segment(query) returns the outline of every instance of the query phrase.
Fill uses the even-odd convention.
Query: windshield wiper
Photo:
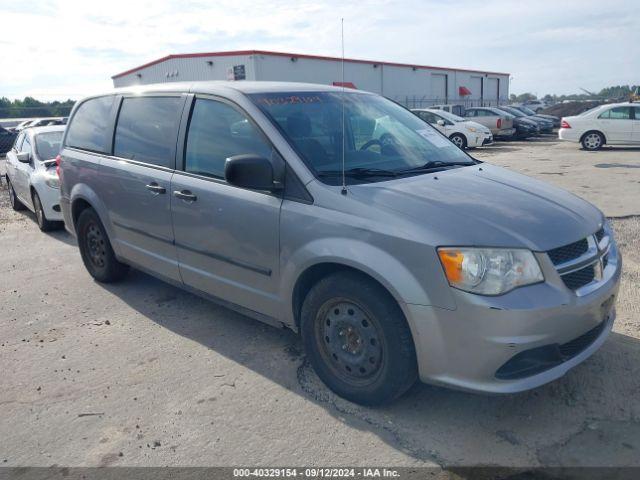
[[[397,177],[400,172],[396,171],[374,168],[358,167],[345,170],[344,172],[345,176],[360,178],[367,177]],[[327,177],[342,176],[342,170],[331,170],[329,171],[321,171],[318,175],[322,177]]]
[[[400,174],[429,171],[446,167],[453,166],[468,166],[475,165],[475,162],[464,161],[449,161],[433,160],[435,161],[430,161],[420,166],[398,171],[397,173]]]

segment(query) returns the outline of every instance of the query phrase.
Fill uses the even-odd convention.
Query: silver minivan
[[[601,347],[612,327],[622,262],[610,227],[600,210],[580,198],[547,184],[474,159],[408,110],[376,94],[311,84],[254,82],[202,82],[143,86],[84,99],[73,108],[59,159],[62,208],[67,228],[76,235],[84,265],[98,282],[120,281],[131,266],[265,322],[299,331],[309,360],[320,378],[337,394],[364,405],[389,402],[407,390],[417,380],[477,392],[511,393],[534,388],[561,376]]]

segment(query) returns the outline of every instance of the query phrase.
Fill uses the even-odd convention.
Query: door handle
[[[192,193],[188,190],[184,190],[180,191],[174,191],[173,194],[176,197],[189,203],[193,202],[197,200],[197,196]]]
[[[158,194],[162,194],[166,193],[166,188],[159,185],[155,182],[153,182],[149,184],[144,187],[151,191]]]

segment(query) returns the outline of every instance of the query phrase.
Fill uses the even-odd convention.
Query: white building
[[[301,54],[253,50],[169,55],[111,77],[115,87],[176,81],[225,80],[293,81],[341,85],[342,63],[340,58]],[[498,102],[506,104],[509,94],[509,73],[504,73],[354,59],[344,59],[344,78],[345,86],[374,92],[395,100],[410,107],[425,106],[442,103],[463,103],[467,105],[494,105]]]

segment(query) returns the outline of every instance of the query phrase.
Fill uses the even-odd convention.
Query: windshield
[[[446,119],[456,123],[463,122],[467,120],[463,118],[456,115],[443,110],[439,110],[438,109],[437,114]]]
[[[524,106],[521,106],[517,109],[528,115],[536,115],[536,112]]]
[[[376,95],[348,92],[278,92],[249,95],[263,112],[272,120],[309,167],[323,182],[336,185],[341,183],[342,153],[344,148],[345,171],[353,173],[346,179],[348,183],[382,180],[399,175],[425,173],[408,170],[437,164],[439,169],[452,167],[461,163],[470,165],[475,162],[446,138],[412,113],[391,101]],[[344,143],[342,132],[342,120],[344,114]]]
[[[35,138],[36,152],[39,159],[46,160],[55,158],[59,154],[63,133],[62,131],[54,131],[52,132],[44,132],[36,135]]]
[[[522,117],[526,116],[525,114],[514,108],[513,109],[508,107],[501,107],[499,108],[517,117]]]

